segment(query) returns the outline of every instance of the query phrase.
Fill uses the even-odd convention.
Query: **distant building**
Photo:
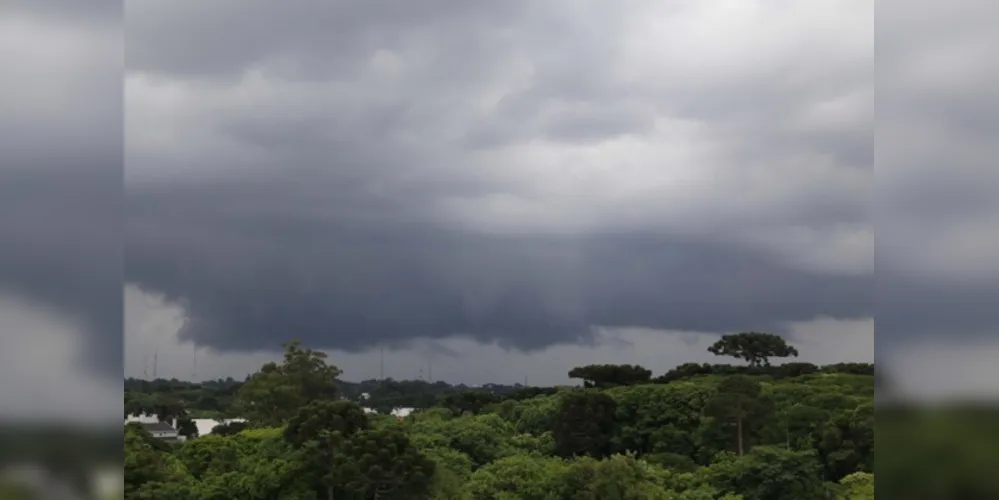
[[[155,438],[166,440],[181,440],[178,430],[171,424],[164,422],[155,422],[149,423],[143,422],[139,424]]]
[[[185,436],[179,435],[178,427],[176,419],[169,423],[162,422],[154,415],[143,415],[126,417],[125,423],[139,423],[155,437],[163,439],[176,439],[181,441],[185,441]],[[197,429],[197,436],[205,436],[211,434],[214,429],[220,425],[241,422],[246,422],[246,420],[241,418],[221,419],[195,418],[191,420]]]
[[[156,415],[148,414],[142,414],[140,415],[128,415],[125,420],[125,424],[134,422],[139,423],[155,423],[160,421]]]
[[[138,423],[155,438],[167,440],[184,440],[184,437],[179,435],[176,418],[171,422],[162,422],[154,415],[143,414],[138,416],[130,415],[125,420],[125,425],[132,423]]]

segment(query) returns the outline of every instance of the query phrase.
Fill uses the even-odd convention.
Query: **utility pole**
[[[432,368],[432,361],[428,361],[428,379],[429,383],[433,383]]]
[[[384,347],[383,345],[380,349],[380,380],[384,381],[385,376],[384,375]]]
[[[156,380],[157,376],[158,351],[154,351],[153,360],[153,370],[152,377],[153,375],[153,380]]]

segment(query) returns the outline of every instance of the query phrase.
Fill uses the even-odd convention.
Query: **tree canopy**
[[[585,387],[607,388],[620,385],[630,385],[650,382],[651,371],[637,365],[624,365],[596,364],[573,368],[568,374],[569,378],[582,379]]]
[[[770,366],[770,358],[798,357],[798,350],[790,345],[780,336],[774,334],[758,332],[745,332],[737,334],[726,335],[709,347],[708,351],[716,355],[736,357],[745,360],[753,367]]]
[[[633,500],[656,499],[707,500],[757,500],[863,498],[873,494],[873,426],[874,366],[847,364],[820,366],[798,363],[770,367],[766,360],[780,349],[760,350],[749,366],[683,364],[654,379],[648,369],[632,365],[593,365],[575,368],[570,373],[584,381],[584,387],[454,386],[440,382],[383,380],[349,383],[319,352],[291,342],[281,363],[267,363],[243,382],[228,379],[197,384],[178,381],[126,381],[125,401],[134,409],[168,407],[176,414],[246,417],[246,423],[221,425],[205,436],[194,435],[181,443],[160,442],[136,424],[125,425],[125,498],[198,500],[445,499]],[[412,402],[418,410],[401,419],[365,408],[388,409]]]
[[[239,388],[237,404],[243,416],[254,422],[264,425],[279,425],[289,419],[303,406],[312,401],[334,398],[337,390],[336,379],[342,373],[338,368],[327,364],[325,353],[302,347],[298,341],[290,341],[284,345],[285,350],[283,364],[269,363],[264,365]]]

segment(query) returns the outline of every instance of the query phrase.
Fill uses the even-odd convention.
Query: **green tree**
[[[637,365],[626,365],[597,364],[573,368],[568,373],[569,378],[582,379],[586,388],[607,388],[622,385],[630,385],[648,383],[651,378],[651,371]]]
[[[615,415],[617,407],[616,401],[605,393],[584,389],[570,392],[564,396],[554,417],[553,430],[557,454],[564,457],[583,456],[601,457],[607,455],[611,448],[611,441],[617,423]]]
[[[779,424],[783,427],[778,434],[783,434],[783,441],[787,449],[798,449],[804,446],[811,446],[812,437],[821,432],[829,417],[828,413],[819,408],[802,403],[798,403],[782,409],[779,413]]]
[[[740,456],[744,454],[746,436],[750,424],[757,424],[772,412],[772,407],[767,399],[763,397],[761,384],[746,375],[733,375],[723,379],[719,384],[715,395],[708,400],[704,408],[704,414],[726,424],[735,424],[737,451]]]
[[[823,500],[829,497],[829,493],[820,475],[818,462],[813,453],[790,451],[780,447],[760,446],[754,448],[744,456],[740,457],[724,454],[719,455],[713,463],[697,473],[705,482],[721,491],[740,495],[747,500]]]
[[[839,487],[836,497],[837,500],[874,500],[875,496],[875,490],[874,475],[869,473],[861,472],[857,472],[846,476],[839,481]]]
[[[468,485],[467,490],[474,500],[559,500],[568,497],[569,492],[565,492],[565,479],[566,463],[559,458],[522,455],[515,455],[500,459],[481,468],[473,473]]]
[[[295,415],[299,409],[312,401],[324,399],[332,399],[336,397],[336,378],[342,373],[337,367],[326,364],[326,353],[302,347],[298,341],[292,341],[284,345],[285,352],[282,364],[268,363],[264,365],[243,384],[238,393],[238,403],[245,418],[255,425],[264,426],[280,426]]]
[[[238,469],[241,451],[238,446],[240,440],[233,438],[226,438],[215,435],[209,435],[202,438],[188,441],[178,448],[175,455],[192,475],[195,478],[200,480],[210,475],[220,475],[228,471]]]
[[[147,412],[147,406],[144,400],[147,396],[144,394],[139,394],[133,391],[126,391],[124,393],[124,418],[126,419],[130,416],[139,416]]]
[[[198,437],[199,433],[197,426],[193,420],[190,417],[185,415],[177,420],[177,426],[178,434],[188,439],[194,438]]]
[[[310,441],[319,441],[327,438],[334,433],[347,437],[370,427],[369,420],[363,409],[356,403],[344,400],[317,400],[303,406],[289,422],[285,429],[284,434],[285,439],[296,446],[301,446]]]
[[[225,422],[214,427],[211,432],[211,435],[228,436],[237,434],[248,427],[245,422],[237,421]]]
[[[424,455],[435,463],[435,467],[431,487],[431,498],[437,500],[464,500],[470,498],[470,494],[465,491],[465,487],[472,474],[472,461],[468,455],[459,451],[444,446],[420,450]]]
[[[615,388],[605,392],[616,400],[618,426],[614,435],[614,450],[620,452],[635,452],[640,454],[657,453],[673,453],[695,458],[702,446],[697,434],[702,422],[702,410],[709,398],[713,396],[714,390],[709,384],[684,381],[663,385],[642,385]]]
[[[418,420],[410,428],[414,444],[422,449],[438,447],[446,447],[462,452],[469,456],[475,469],[499,458],[511,455],[517,452],[511,440],[517,434],[513,425],[495,414],[467,415],[460,417],[445,419],[437,415],[420,415]]]
[[[456,414],[460,415],[466,412],[474,414],[480,413],[488,406],[499,402],[499,398],[491,392],[487,391],[478,390],[476,391],[463,391],[444,395],[438,404],[440,406],[449,409]]]
[[[314,500],[316,496],[315,489],[307,462],[301,458],[301,452],[292,448],[283,438],[280,429],[256,429],[232,436],[208,436],[184,443],[177,452],[180,459],[197,478],[197,496],[191,497],[200,500],[228,500],[233,499],[258,500]]]
[[[131,433],[136,436],[152,449],[161,452],[168,453],[172,450],[170,444],[160,439],[155,438],[148,432],[144,428],[139,422],[130,422],[124,426],[124,431],[126,436]]]
[[[373,429],[360,431],[345,441],[334,457],[329,477],[338,489],[344,491],[349,498],[364,499],[413,499],[428,498],[435,464],[412,445],[404,433],[397,429]]]
[[[192,478],[182,463],[168,453],[157,450],[147,442],[147,437],[140,433],[141,429],[126,427],[124,438],[124,494],[126,498],[168,500],[191,498],[192,484]]]
[[[597,460],[587,457],[575,460],[570,463],[564,476],[566,484],[565,491],[573,492],[573,500],[670,500],[674,498],[661,484],[655,466],[638,460],[634,456],[614,455],[602,460]]]
[[[338,370],[317,353],[291,342],[283,362],[269,363],[245,383],[227,379],[196,384],[175,380],[125,380],[125,409],[184,418],[186,412],[209,418],[250,417],[251,423],[221,426],[210,435],[178,444],[152,438],[139,424],[127,424],[125,445],[127,498],[158,500],[280,500],[425,498],[435,500],[515,499],[542,500],[738,500],[743,493],[746,500],[869,498],[873,490],[875,376],[872,365],[842,363],[820,367],[798,362],[766,368],[767,354],[746,366],[683,364],[651,384],[644,368],[627,365],[592,365],[574,370],[588,388],[529,388],[494,385],[485,390],[418,381],[372,380],[353,383],[337,380]],[[882,489],[901,488],[918,498],[981,497],[994,489],[994,481],[971,479],[994,467],[986,445],[977,450],[978,458],[961,462],[956,455],[940,455],[955,435],[968,429],[941,420],[912,434],[935,439],[939,448],[927,447],[918,461],[907,453],[878,461],[896,472],[882,477]],[[37,444],[13,440],[21,435],[0,429],[0,462],[30,451],[39,463],[47,463]],[[339,395],[355,400],[365,392],[368,405],[421,407],[407,419],[370,414]],[[88,446],[46,432],[46,446],[71,465]],[[892,480],[900,471],[945,471],[950,482],[926,480],[917,484]],[[914,437],[894,429],[881,438],[908,441]],[[989,426],[969,432],[984,446]],[[926,460],[925,456],[946,456],[948,460]]]
[[[343,452],[344,443],[357,433],[369,428],[369,421],[362,408],[355,403],[348,401],[316,400],[299,409],[297,413],[290,421],[283,433],[284,439],[301,451],[300,457],[307,465],[317,489],[323,491],[330,500],[334,498],[337,485],[337,479],[330,470],[331,464],[335,463]]]
[[[552,430],[553,426],[552,422],[560,402],[560,396],[552,395],[544,395],[518,401],[505,401],[498,410],[500,415],[504,418],[513,423],[517,431],[526,433],[539,434]]]
[[[814,445],[823,464],[824,476],[831,481],[837,481],[846,476],[855,472],[872,472],[874,456],[873,452],[874,440],[874,405],[869,403],[850,410],[843,411],[826,424],[819,432],[813,435]]]
[[[798,351],[781,337],[775,334],[756,332],[745,332],[737,334],[725,335],[711,346],[707,350],[713,354],[734,357],[745,360],[753,367],[770,366],[769,358],[780,357],[798,356]]]
[[[188,417],[188,413],[182,400],[171,394],[162,394],[155,396],[152,402],[146,402],[147,405],[151,403],[150,413],[154,413],[160,422],[170,422]]]

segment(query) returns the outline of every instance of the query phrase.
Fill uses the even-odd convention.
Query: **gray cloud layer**
[[[771,329],[823,315],[851,318],[873,315],[873,234],[867,197],[872,175],[872,55],[870,2],[824,2],[805,8],[752,2],[712,6],[697,2],[544,2],[433,2],[407,7],[395,2],[286,3],[153,1],[136,5],[128,20],[126,274],[128,281],[184,305],[189,321],[181,336],[224,351],[268,348],[293,335],[318,346],[353,350],[420,337],[463,335],[525,350],[589,339],[593,325],[708,331]]]
[[[314,3],[150,1],[128,6],[127,280],[185,303],[193,320],[187,334],[222,349],[250,349],[306,332],[318,344],[356,349],[370,343],[408,338],[415,329],[437,336],[458,332],[528,348],[573,339],[594,322],[626,322],[671,328],[742,329],[822,314],[850,317],[872,314],[871,290],[878,291],[879,350],[919,338],[972,339],[994,336],[999,318],[991,299],[999,289],[994,189],[999,68],[991,55],[998,4],[984,0],[880,2],[875,73],[871,2],[622,2],[479,2],[406,4],[379,2]],[[0,291],[56,308],[83,328],[94,364],[117,373],[121,324],[121,159],[120,2],[37,0],[2,5],[0,55],[7,71],[0,84],[0,205]],[[875,188],[880,236],[875,280],[870,188]],[[877,175],[873,175],[873,76],[878,88]]]
[[[877,256],[878,282],[878,350],[890,350],[904,342],[934,340],[952,344],[985,343],[999,332],[999,311],[994,304],[999,288],[999,224],[996,188],[999,184],[999,173],[994,166],[999,149],[994,139],[999,132],[999,67],[993,54],[997,41],[990,21],[999,17],[999,5],[991,1],[965,0],[946,6],[927,1],[903,2],[892,0],[879,5],[879,16],[892,21],[878,24],[878,164],[875,184],[877,189],[879,240]]]
[[[0,59],[5,69],[0,84],[0,105],[4,118],[0,123],[0,295],[14,295],[27,303],[41,304],[68,318],[89,340],[83,343],[88,364],[107,376],[121,374],[122,193],[122,46],[120,34],[120,3],[102,1],[65,3],[57,1],[7,2],[0,9]],[[20,331],[17,318],[0,318],[7,350],[15,352],[43,332]]]

